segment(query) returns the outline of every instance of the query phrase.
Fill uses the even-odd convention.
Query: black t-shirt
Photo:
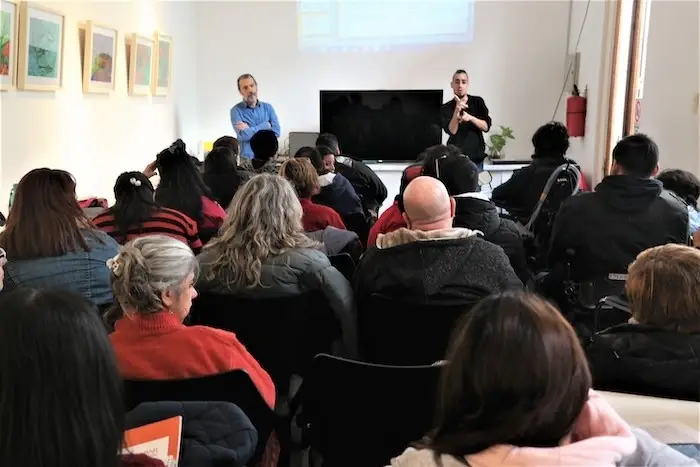
[[[442,105],[440,112],[441,125],[443,129],[449,136],[448,143],[459,147],[462,151],[462,153],[468,156],[476,163],[482,162],[486,158],[485,149],[485,142],[483,132],[472,122],[465,123],[460,121],[457,133],[453,135],[450,133],[448,127],[456,106],[456,102],[452,100]],[[477,118],[485,121],[490,129],[492,123],[488,109],[482,97],[469,95],[467,112]]]

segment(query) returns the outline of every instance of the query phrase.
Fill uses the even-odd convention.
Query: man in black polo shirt
[[[484,133],[489,131],[492,122],[487,106],[481,97],[467,94],[469,83],[469,77],[466,71],[460,69],[455,72],[452,79],[451,86],[455,94],[453,99],[442,106],[440,112],[441,127],[449,136],[447,144],[456,146],[475,163],[483,169],[483,161],[486,157]]]

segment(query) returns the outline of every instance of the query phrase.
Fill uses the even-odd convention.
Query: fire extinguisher
[[[578,87],[574,84],[572,95],[567,99],[566,114],[566,124],[570,137],[583,137],[585,134],[585,123],[587,104],[587,98],[580,95]]]

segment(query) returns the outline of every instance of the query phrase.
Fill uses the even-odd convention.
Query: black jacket
[[[351,183],[341,174],[333,174],[329,173],[319,177],[319,181],[321,186],[320,192],[312,198],[313,202],[330,207],[343,217],[356,213],[363,213],[363,208],[362,203]]]
[[[379,237],[375,248],[370,248],[363,256],[354,278],[355,296],[359,303],[376,293],[424,303],[442,301],[454,303],[473,302],[493,293],[512,288],[522,288],[522,284],[515,274],[502,248],[487,242],[471,231],[459,228],[425,232],[403,228]]]
[[[456,134],[451,134],[449,130],[449,123],[455,110],[456,102],[452,100],[442,105],[440,112],[440,121],[442,129],[449,135],[447,143],[459,147],[464,155],[467,155],[474,163],[480,163],[486,158],[484,133],[472,123],[460,123]],[[486,122],[488,127],[487,131],[490,129],[492,122],[488,109],[482,97],[469,95],[467,112],[473,116]]]
[[[539,158],[533,160],[531,164],[515,171],[509,180],[495,188],[492,193],[492,201],[499,207],[505,209],[522,223],[527,224],[539,200],[541,194],[549,178],[556,168],[567,161],[575,165],[573,161],[562,158]]]
[[[484,239],[503,248],[510,261],[510,263],[518,277],[523,283],[527,283],[529,275],[525,250],[521,233],[515,222],[500,217],[495,205],[489,200],[471,196],[458,195],[454,198],[456,202],[456,213],[453,223],[454,227],[461,227],[481,231]]]
[[[700,401],[700,334],[687,334],[669,331],[638,324],[623,324],[608,329],[597,334],[592,342],[588,343],[585,349],[591,366],[595,388],[603,390],[638,393],[660,397]]]
[[[674,194],[663,189],[659,181],[651,179],[644,179],[623,175],[607,176],[596,188],[595,192],[582,194],[569,198],[562,204],[554,223],[548,264],[553,267],[565,263],[570,257],[569,251],[574,253],[571,270],[572,278],[576,280],[586,280],[604,276],[610,273],[626,273],[629,265],[639,253],[649,248],[670,243],[688,244],[688,211],[685,203]]]
[[[335,166],[336,172],[344,176],[351,184],[362,201],[365,210],[372,211],[376,213],[388,196],[387,189],[383,182],[372,169],[362,162],[345,155],[336,156]]]
[[[215,467],[219,466],[242,467],[246,465],[255,452],[258,441],[258,434],[251,421],[239,407],[231,403],[223,402],[185,402],[164,401],[142,403],[127,414],[127,429],[133,428],[152,423],[176,416],[182,416],[182,438],[179,463],[179,467]]]

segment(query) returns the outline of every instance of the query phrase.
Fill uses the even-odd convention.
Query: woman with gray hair
[[[275,406],[275,388],[270,377],[231,332],[201,326],[186,327],[183,323],[197,294],[194,285],[198,272],[198,263],[191,249],[184,242],[162,235],[154,235],[135,239],[121,247],[118,254],[107,262],[111,275],[111,286],[116,301],[123,311],[123,317],[116,322],[115,330],[110,336],[121,375],[127,379],[176,379],[200,377],[240,369],[245,369],[270,407]]]
[[[321,251],[322,245],[306,236],[302,226],[302,208],[292,185],[280,176],[271,174],[262,174],[252,178],[237,191],[228,209],[227,216],[219,232],[219,236],[211,241],[198,258],[202,273],[198,286],[204,292],[215,294],[232,294],[251,299],[271,299],[298,295],[317,290],[325,295],[341,327],[344,352],[350,356],[354,356],[356,349],[355,305],[351,286],[341,273],[332,266],[327,256]]]

